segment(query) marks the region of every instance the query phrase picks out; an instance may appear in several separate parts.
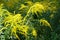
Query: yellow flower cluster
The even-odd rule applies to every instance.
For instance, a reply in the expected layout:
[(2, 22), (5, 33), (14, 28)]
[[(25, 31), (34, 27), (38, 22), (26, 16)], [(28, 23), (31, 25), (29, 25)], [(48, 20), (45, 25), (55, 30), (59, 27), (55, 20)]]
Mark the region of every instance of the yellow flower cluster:
[(43, 19), (40, 19), (40, 24), (44, 26), (49, 26), (47, 27), (51, 28), (52, 31), (52, 29), (50, 24), (47, 20)]
[[(30, 8), (28, 12), (28, 13), (32, 12), (34, 15), (34, 12), (37, 16), (38, 15), (37, 12), (41, 12), (45, 11), (45, 7), (41, 4), (38, 2), (36, 3), (32, 6)], [(41, 15), (41, 14), (40, 13), (40, 15)]]
[[(17, 23), (22, 23), (22, 18), (21, 14), (11, 15), (11, 14), (4, 19), (4, 23), (6, 27), (9, 27), (9, 24), (11, 28), (12, 26), (11, 33), (12, 34), (16, 36), (16, 38), (20, 39), (19, 38), (17, 34), (16, 33), (18, 29), (20, 31), (18, 32), (24, 35), (27, 36), (28, 33), (27, 32), (30, 27), (26, 25), (21, 25)], [(36, 30), (35, 29), (31, 29), (33, 30), (32, 33), (33, 36), (37, 36)]]

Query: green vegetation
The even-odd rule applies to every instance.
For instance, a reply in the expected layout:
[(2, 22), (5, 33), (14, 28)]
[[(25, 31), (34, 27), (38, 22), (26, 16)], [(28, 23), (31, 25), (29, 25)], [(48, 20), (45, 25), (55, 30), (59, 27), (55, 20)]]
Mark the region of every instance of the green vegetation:
[(60, 40), (60, 0), (0, 0), (0, 40)]

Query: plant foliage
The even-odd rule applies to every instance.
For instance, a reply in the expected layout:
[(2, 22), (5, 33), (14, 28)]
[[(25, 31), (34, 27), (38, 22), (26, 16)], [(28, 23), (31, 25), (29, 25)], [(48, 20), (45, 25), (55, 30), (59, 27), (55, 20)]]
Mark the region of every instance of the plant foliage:
[(60, 12), (59, 14), (60, 10), (60, 6), (59, 2), (60, 4), (59, 0), (58, 1), (56, 0), (1, 0), (0, 3), (0, 40), (60, 40), (60, 30), (59, 32), (60, 28)]

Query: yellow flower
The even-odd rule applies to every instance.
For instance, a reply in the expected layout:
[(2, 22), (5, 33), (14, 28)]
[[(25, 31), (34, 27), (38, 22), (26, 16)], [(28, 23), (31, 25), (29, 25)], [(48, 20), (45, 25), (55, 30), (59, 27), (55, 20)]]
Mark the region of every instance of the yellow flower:
[(37, 36), (37, 32), (34, 28), (32, 31), (32, 35), (36, 37)]
[(33, 4), (33, 2), (31, 1), (28, 1), (24, 3), (27, 3), (27, 6), (32, 6)]
[(28, 12), (28, 13), (32, 12), (34, 15), (34, 12), (37, 16), (38, 15), (37, 12), (41, 12), (45, 11), (45, 9), (43, 5), (38, 2), (36, 3), (32, 6), (30, 8)]
[(50, 24), (47, 20), (43, 19), (40, 19), (40, 24), (43, 26), (49, 26), (47, 27), (51, 28), (52, 31), (52, 29)]
[(25, 8), (28, 7), (23, 4), (21, 4), (21, 7), (18, 9), (20, 10)]
[(15, 15), (10, 15), (4, 19), (5, 25), (7, 23), (11, 23), (12, 25), (12, 23), (16, 25), (18, 23), (22, 22), (22, 18), (21, 14), (17, 14)]
[(22, 31), (20, 33), (26, 36), (27, 36), (27, 32), (29, 28), (29, 26), (25, 25), (20, 26), (18, 29), (20, 30), (18, 31)]

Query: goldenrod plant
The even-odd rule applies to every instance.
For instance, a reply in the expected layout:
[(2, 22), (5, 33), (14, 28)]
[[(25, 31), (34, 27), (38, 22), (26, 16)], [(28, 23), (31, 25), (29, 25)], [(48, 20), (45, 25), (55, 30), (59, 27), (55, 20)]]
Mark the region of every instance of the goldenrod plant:
[(59, 5), (60, 1), (58, 0), (1, 0), (0, 3), (0, 40), (60, 40), (60, 12), (59, 14), (60, 10), (60, 3)]

